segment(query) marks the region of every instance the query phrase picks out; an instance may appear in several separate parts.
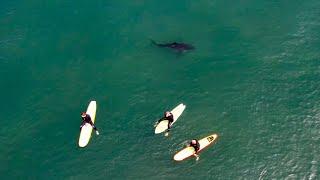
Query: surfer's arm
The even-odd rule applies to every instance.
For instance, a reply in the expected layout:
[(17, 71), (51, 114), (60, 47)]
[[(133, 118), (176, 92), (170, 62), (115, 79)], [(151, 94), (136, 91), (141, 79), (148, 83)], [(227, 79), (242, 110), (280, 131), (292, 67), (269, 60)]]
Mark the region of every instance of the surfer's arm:
[(163, 117), (154, 123), (154, 127), (156, 127), (163, 119), (164, 121), (164, 117)]
[(87, 121), (83, 120), (80, 126), (80, 131), (81, 129), (85, 124), (86, 122)]
[(157, 125), (158, 124), (163, 120), (166, 118), (164, 117), (162, 117), (162, 118), (158, 120), (155, 124)]

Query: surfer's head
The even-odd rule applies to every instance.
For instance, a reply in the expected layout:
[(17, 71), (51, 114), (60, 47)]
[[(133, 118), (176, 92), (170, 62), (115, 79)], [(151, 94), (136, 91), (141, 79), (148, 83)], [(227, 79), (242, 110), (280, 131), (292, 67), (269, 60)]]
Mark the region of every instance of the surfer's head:
[(81, 115), (81, 117), (86, 117), (86, 112), (82, 112)]
[(193, 144), (197, 144), (195, 139), (194, 139), (190, 142)]
[(167, 111), (164, 113), (165, 117), (169, 117), (171, 113), (168, 111)]

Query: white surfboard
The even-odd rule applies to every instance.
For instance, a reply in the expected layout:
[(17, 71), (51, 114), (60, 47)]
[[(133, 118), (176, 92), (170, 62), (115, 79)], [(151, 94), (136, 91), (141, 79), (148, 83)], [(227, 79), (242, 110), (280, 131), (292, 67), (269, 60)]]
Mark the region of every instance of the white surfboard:
[[(181, 161), (190, 157), (194, 155), (195, 151), (193, 147), (187, 147), (183, 149), (175, 154), (173, 158), (176, 161)], [(218, 136), (217, 134), (213, 134), (211, 135), (206, 137), (198, 141), (200, 145), (200, 147), (198, 153), (202, 150), (207, 147), (214, 142), (215, 142)]]
[[(185, 105), (181, 103), (182, 104), (180, 104), (171, 111), (171, 112), (173, 115), (174, 122), (173, 120), (172, 125), (174, 124), (181, 115), (185, 109), (186, 107), (186, 105)], [(168, 120), (164, 120), (162, 121), (156, 126), (155, 130), (155, 134), (158, 134), (163, 132), (167, 130), (168, 129), (168, 125), (169, 121)]]
[[(79, 142), (79, 147), (85, 147), (89, 142), (91, 135), (93, 127), (88, 123), (86, 123), (82, 128), (80, 133)], [(93, 123), (95, 122), (96, 110), (97, 104), (96, 106), (96, 101), (91, 101), (87, 109), (86, 113), (89, 114)]]

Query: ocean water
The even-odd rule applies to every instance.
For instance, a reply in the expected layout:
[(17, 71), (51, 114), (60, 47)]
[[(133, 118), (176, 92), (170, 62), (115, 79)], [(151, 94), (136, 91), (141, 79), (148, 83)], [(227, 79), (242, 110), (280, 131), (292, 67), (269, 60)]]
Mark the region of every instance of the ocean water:
[[(64, 0), (46, 1), (0, 0), (0, 64), (1, 102), (0, 153), (0, 179), (176, 179), (319, 179), (320, 171), (319, 145), (320, 141), (320, 0), (268, 0), (257, 0), (225, 1), (215, 0), (145, 1), (141, 0), (77, 1)], [(96, 123), (100, 131), (100, 136), (93, 135), (87, 148), (79, 148), (77, 144), (79, 135), (80, 112), (85, 110), (90, 100), (96, 100), (98, 105)], [(199, 162), (191, 159), (178, 163), (171, 159), (191, 138), (200, 138), (216, 132), (220, 136), (215, 144), (201, 153)], [(172, 109), (181, 102), (187, 105), (185, 112), (175, 124), (169, 137), (154, 134), (153, 123), (162, 116), (163, 111)], [(169, 50), (156, 47), (150, 43), (150, 38), (159, 42), (185, 42), (196, 46), (195, 50), (179, 55)]]

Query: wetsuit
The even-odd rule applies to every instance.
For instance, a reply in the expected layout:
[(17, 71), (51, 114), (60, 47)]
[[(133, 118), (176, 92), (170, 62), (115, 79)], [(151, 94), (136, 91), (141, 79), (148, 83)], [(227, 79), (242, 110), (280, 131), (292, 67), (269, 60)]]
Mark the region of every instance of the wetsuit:
[(83, 120), (80, 126), (80, 131), (82, 127), (87, 123), (88, 123), (92, 126), (95, 131), (97, 131), (97, 129), (94, 125), (91, 119), (90, 115), (86, 114), (86, 116), (81, 118), (83, 119), (81, 120)]
[(168, 129), (172, 128), (171, 127), (171, 123), (172, 124), (174, 120), (173, 115), (172, 113), (169, 114), (171, 115), (165, 118), (169, 121), (168, 125)]
[(174, 120), (173, 115), (171, 112), (170, 115), (168, 117), (164, 117), (159, 120), (158, 119), (158, 123), (159, 123), (164, 120), (168, 120), (169, 121), (168, 126), (168, 131), (170, 129), (171, 125)]
[(199, 144), (198, 140), (196, 140), (196, 144), (194, 144), (190, 143), (190, 146), (194, 148), (196, 153), (197, 153), (200, 148), (200, 144)]

